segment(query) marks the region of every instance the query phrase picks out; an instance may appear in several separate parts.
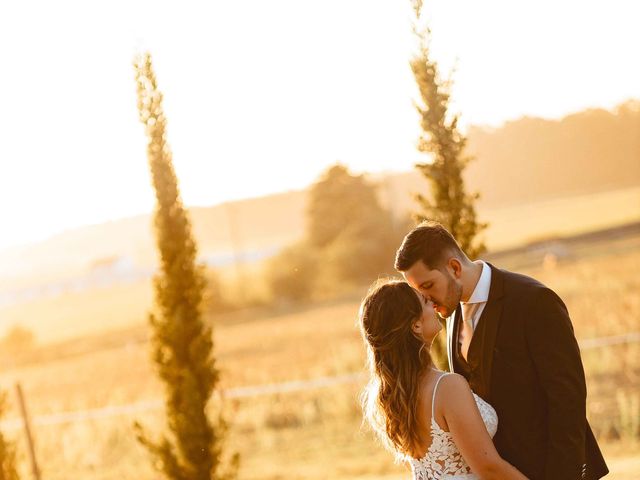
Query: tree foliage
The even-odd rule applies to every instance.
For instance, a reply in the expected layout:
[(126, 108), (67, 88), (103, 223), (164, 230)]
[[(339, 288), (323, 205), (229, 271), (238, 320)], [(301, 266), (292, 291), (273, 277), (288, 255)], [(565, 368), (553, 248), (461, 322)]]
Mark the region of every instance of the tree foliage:
[(307, 220), (308, 224), (307, 237), (310, 244), (319, 248), (325, 248), (343, 234), (347, 230), (359, 229), (377, 221), (384, 213), (378, 201), (375, 189), (363, 176), (353, 175), (342, 165), (338, 164), (330, 167), (310, 189), (307, 211)]
[(166, 120), (162, 107), (162, 95), (159, 91), (149, 54), (144, 54), (134, 61), (140, 119), (144, 125), (148, 139), (147, 154), (157, 203), (154, 215), (156, 239), (160, 260), (160, 269), (154, 280), (155, 310), (150, 316), (153, 356), (159, 375), (165, 386), (165, 404), (168, 432), (158, 441), (151, 440), (140, 425), (136, 425), (139, 440), (149, 449), (166, 478), (174, 480), (205, 480), (233, 478), (236, 470), (223, 464), (222, 453), (227, 427), (220, 413), (211, 419), (207, 412), (208, 403), (220, 379), (213, 352), (212, 327), (203, 320), (203, 297), (206, 283), (202, 267), (196, 264), (197, 251), (187, 210), (183, 206), (169, 148), (166, 139)]
[(484, 244), (478, 240), (478, 235), (486, 228), (486, 224), (478, 222), (476, 216), (475, 203), (478, 197), (478, 193), (467, 193), (463, 178), (463, 172), (471, 158), (465, 154), (466, 138), (460, 131), (458, 127), (459, 116), (449, 114), (450, 84), (440, 79), (437, 62), (430, 57), (429, 43), (430, 34), (428, 29), (420, 28), (419, 24), (422, 2), (413, 1), (416, 17), (414, 28), (419, 44), (419, 51), (410, 63), (420, 94), (420, 100), (416, 105), (420, 118), (422, 132), (418, 144), (418, 151), (430, 154), (431, 161), (415, 165), (428, 181), (431, 187), (430, 195), (417, 194), (416, 198), (421, 209), (416, 215), (417, 220), (434, 220), (445, 226), (456, 239), (465, 253), (471, 258), (475, 258), (485, 250)]
[(306, 300), (319, 293), (333, 294), (350, 286), (369, 283), (379, 275), (393, 270), (393, 254), (397, 240), (389, 212), (381, 206), (374, 185), (361, 175), (352, 175), (344, 165), (337, 164), (329, 168), (310, 189), (307, 210), (307, 227), (304, 240), (284, 250), (272, 260), (267, 275), (274, 296), (292, 300)]
[[(418, 52), (411, 61), (410, 65), (419, 90), (420, 101), (415, 104), (420, 117), (421, 133), (418, 144), (419, 151), (430, 155), (431, 162), (417, 163), (416, 167), (427, 180), (431, 188), (429, 195), (417, 194), (416, 199), (420, 209), (415, 215), (416, 221), (431, 220), (439, 222), (454, 236), (462, 249), (471, 259), (475, 258), (485, 250), (485, 246), (477, 237), (488, 225), (478, 222), (476, 216), (475, 203), (479, 196), (477, 193), (467, 193), (462, 174), (471, 159), (465, 152), (467, 140), (458, 127), (459, 116), (449, 114), (450, 83), (441, 79), (437, 62), (430, 57), (430, 30), (420, 27), (422, 0), (413, 0), (415, 15), (414, 30), (419, 46)], [(442, 368), (446, 368), (446, 356), (445, 335), (441, 334), (433, 343), (432, 352), (433, 361)]]

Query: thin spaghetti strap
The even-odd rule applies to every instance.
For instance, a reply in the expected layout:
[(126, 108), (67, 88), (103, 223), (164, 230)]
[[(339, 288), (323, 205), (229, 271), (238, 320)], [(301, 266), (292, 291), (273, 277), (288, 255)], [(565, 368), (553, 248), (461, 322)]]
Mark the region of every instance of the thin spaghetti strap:
[(438, 378), (435, 384), (433, 392), (432, 403), (432, 413), (431, 417), (433, 421), (435, 417), (435, 401), (437, 388), (440, 381), (440, 380), (446, 376), (450, 375), (452, 373), (446, 372)]

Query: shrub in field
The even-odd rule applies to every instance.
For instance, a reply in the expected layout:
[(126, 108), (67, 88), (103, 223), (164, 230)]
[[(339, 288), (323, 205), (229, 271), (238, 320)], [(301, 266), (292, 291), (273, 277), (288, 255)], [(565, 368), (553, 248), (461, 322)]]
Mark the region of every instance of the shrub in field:
[(318, 265), (317, 256), (315, 250), (304, 243), (300, 243), (286, 248), (268, 262), (265, 273), (267, 284), (268, 282), (273, 297), (280, 300), (301, 301), (307, 300), (312, 297)]
[(12, 355), (30, 350), (35, 346), (35, 336), (32, 331), (20, 325), (14, 325), (5, 335), (0, 342), (3, 351)]
[(207, 312), (218, 313), (229, 311), (235, 307), (223, 290), (221, 281), (217, 272), (210, 268), (207, 268), (203, 271), (206, 287), (204, 294), (204, 307)]

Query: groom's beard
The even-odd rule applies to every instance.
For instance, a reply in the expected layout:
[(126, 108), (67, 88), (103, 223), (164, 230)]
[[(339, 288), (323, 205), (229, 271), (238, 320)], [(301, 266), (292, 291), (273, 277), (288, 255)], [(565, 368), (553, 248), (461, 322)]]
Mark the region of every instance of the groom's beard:
[(447, 289), (445, 298), (440, 303), (439, 299), (431, 299), (441, 308), (436, 308), (436, 312), (440, 318), (444, 320), (451, 316), (455, 311), (457, 309), (460, 302), (462, 291), (462, 285), (457, 282), (454, 277), (447, 272)]

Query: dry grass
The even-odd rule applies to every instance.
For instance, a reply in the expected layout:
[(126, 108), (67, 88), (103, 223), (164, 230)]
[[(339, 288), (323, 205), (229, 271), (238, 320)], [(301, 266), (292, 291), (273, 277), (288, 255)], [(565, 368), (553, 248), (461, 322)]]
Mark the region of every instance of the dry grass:
[(635, 187), (607, 192), (592, 193), (564, 198), (556, 198), (528, 203), (499, 207), (494, 206), (485, 208), (480, 200), (478, 212), (481, 220), (488, 221), (490, 225), (486, 233), (487, 244), (492, 250), (506, 248), (533, 240), (543, 234), (548, 236), (553, 235), (567, 236), (637, 221), (640, 217), (640, 188)]
[(68, 291), (54, 297), (42, 298), (30, 302), (2, 308), (0, 318), (0, 331), (5, 331), (14, 325), (21, 325), (35, 332), (37, 342), (41, 344), (118, 329), (136, 324), (143, 325), (152, 302), (152, 286), (150, 280), (131, 284), (113, 286), (82, 291)]
[[(227, 401), (227, 415), (233, 424), (229, 447), (242, 453), (241, 479), (399, 479), (408, 477), (407, 470), (393, 461), (362, 426), (357, 401), (360, 384), (345, 384), (323, 389)], [(355, 324), (358, 296), (289, 311), (256, 310), (216, 318), (216, 349), (226, 388), (269, 383), (362, 371), (364, 363), (363, 348)], [(32, 416), (158, 399), (162, 392), (149, 360), (144, 323), (139, 319), (127, 329), (45, 346), (8, 367), (5, 363), (0, 374), (0, 386), (10, 388), (18, 380), (23, 386)], [(552, 268), (537, 266), (518, 269), (553, 287), (567, 302), (579, 339), (640, 330), (640, 249), (640, 238), (622, 241), (573, 247), (572, 254)], [(155, 479), (145, 452), (135, 443), (131, 427), (134, 416), (120, 416), (76, 423), (35, 426), (38, 452), (46, 479), (78, 478), (89, 479)], [(638, 469), (638, 432), (632, 433), (630, 425), (640, 414), (631, 410), (634, 398), (640, 397), (640, 345), (628, 345), (585, 351), (583, 355), (588, 378), (590, 420), (600, 437), (612, 469), (611, 480), (630, 480)], [(150, 411), (134, 415), (154, 430), (161, 426), (161, 411)], [(79, 320), (96, 306), (90, 303), (63, 306)], [(114, 297), (113, 305), (135, 304), (133, 291)], [(20, 451), (26, 452), (18, 429), (7, 432), (20, 438)], [(505, 268), (522, 261), (505, 259)], [(28, 466), (23, 452), (22, 466), (25, 473)], [(18, 415), (14, 405), (9, 417)]]

